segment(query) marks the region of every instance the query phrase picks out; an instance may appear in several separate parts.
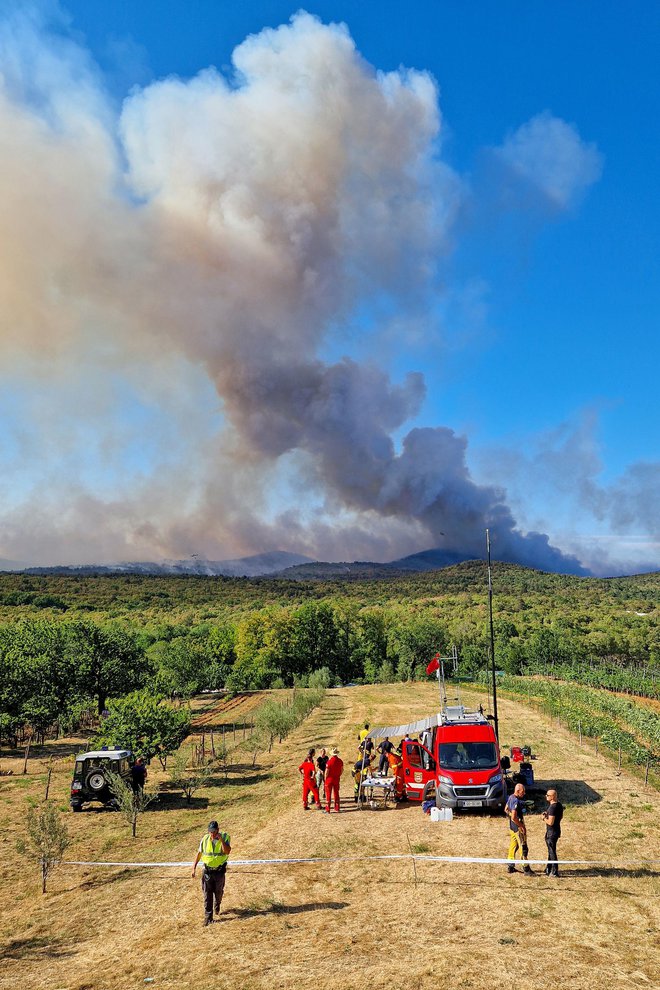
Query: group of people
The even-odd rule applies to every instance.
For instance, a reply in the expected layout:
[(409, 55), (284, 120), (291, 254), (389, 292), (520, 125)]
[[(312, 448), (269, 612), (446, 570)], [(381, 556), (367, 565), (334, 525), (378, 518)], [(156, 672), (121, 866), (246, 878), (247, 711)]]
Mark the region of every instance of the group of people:
[[(340, 811), (339, 786), (344, 767), (339, 751), (336, 747), (331, 750), (330, 756), (325, 748), (321, 748), (317, 756), (315, 747), (309, 750), (305, 759), (298, 768), (302, 778), (302, 802), (304, 810), (309, 810), (312, 805), (327, 813)], [(365, 723), (364, 728), (359, 732), (357, 741), (359, 755), (350, 772), (354, 782), (354, 801), (358, 803), (361, 786), (364, 780), (376, 773), (386, 778), (391, 770), (395, 780), (395, 790), (400, 798), (403, 794), (403, 781), (401, 751), (401, 743), (397, 749), (386, 736), (377, 747), (369, 736), (369, 724)], [(378, 770), (374, 770), (376, 757), (379, 759)]]
[[(352, 770), (352, 775), (354, 782), (354, 802), (358, 802), (362, 785), (364, 780), (374, 775), (386, 777), (392, 772), (396, 794), (399, 798), (403, 797), (404, 787), (401, 755), (403, 742), (408, 740), (408, 736), (396, 747), (387, 736), (382, 739), (376, 747), (369, 734), (370, 728), (369, 723), (365, 723), (364, 728), (358, 733), (358, 744), (359, 756)], [(378, 770), (374, 768), (378, 758)]]
[[(198, 862), (203, 862), (202, 887), (205, 913), (204, 925), (209, 925), (219, 913), (224, 890), (227, 863), (231, 849), (229, 833), (219, 831), (218, 821), (212, 820), (199, 845), (192, 872), (195, 878)], [(313, 748), (309, 750), (305, 759), (298, 768), (303, 778), (302, 800), (304, 809), (309, 810), (310, 795), (318, 809), (327, 813), (340, 811), (339, 783), (343, 772), (343, 762), (335, 746), (329, 756), (326, 749), (321, 749), (318, 756)], [(525, 874), (533, 874), (528, 862), (527, 830), (525, 820), (525, 786), (519, 783), (506, 803), (505, 812), (509, 821), (510, 842), (507, 860), (509, 873), (516, 872), (517, 855)], [(561, 836), (561, 824), (564, 811), (556, 789), (550, 788), (546, 793), (547, 807), (542, 816), (546, 829), (545, 835), (548, 857), (545, 874), (552, 877), (559, 877), (557, 850), (557, 842)], [(352, 773), (362, 775), (369, 768), (373, 753), (365, 744), (369, 728), (366, 724), (366, 733), (359, 738), (360, 756)], [(384, 755), (388, 760), (388, 766), (384, 768), (386, 774), (390, 766), (389, 757), (397, 758), (393, 747), (380, 751), (381, 767)], [(361, 775), (356, 785), (356, 802), (358, 798)], [(323, 786), (326, 806), (322, 807), (321, 792)]]
[[(533, 873), (528, 862), (528, 849), (524, 799), (526, 792), (524, 785), (519, 783), (515, 787), (505, 806), (505, 812), (509, 820), (509, 830), (510, 838), (507, 869), (509, 873), (517, 872), (515, 864), (517, 853), (523, 866), (523, 873), (529, 875)], [(555, 878), (559, 877), (557, 850), (557, 842), (561, 836), (561, 825), (564, 809), (558, 798), (558, 791), (552, 787), (546, 793), (547, 807), (542, 816), (546, 826), (545, 839), (548, 855), (545, 875)]]
[[(305, 759), (298, 768), (302, 776), (302, 801), (304, 810), (310, 810), (309, 797), (319, 810), (324, 811), (329, 814), (333, 808), (336, 813), (340, 813), (340, 802), (339, 787), (344, 765), (337, 748), (333, 747), (329, 756), (326, 749), (322, 748), (317, 757), (315, 747), (309, 750)], [(321, 793), (324, 793), (326, 807), (323, 808)]]

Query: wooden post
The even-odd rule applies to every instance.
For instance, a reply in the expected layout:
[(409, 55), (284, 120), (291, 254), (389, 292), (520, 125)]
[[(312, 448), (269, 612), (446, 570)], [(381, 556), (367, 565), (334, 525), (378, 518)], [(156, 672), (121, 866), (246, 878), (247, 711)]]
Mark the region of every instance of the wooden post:
[(582, 730), (581, 721), (578, 722), (579, 738), (579, 743), (581, 747), (582, 745)]
[(648, 756), (647, 759), (645, 771), (645, 787), (648, 783), (648, 780), (650, 764), (650, 756)]
[(44, 800), (48, 801), (50, 783), (52, 774), (52, 765), (53, 757), (51, 756), (49, 761), (47, 779)]
[(414, 884), (416, 889), (418, 881), (417, 874), (415, 858), (411, 842), (409, 837), (406, 832), (406, 836), (410, 851), (413, 868)]
[(619, 771), (621, 769), (622, 761), (622, 751), (621, 746), (619, 743), (618, 752), (618, 767)]
[(215, 758), (216, 755), (214, 743), (214, 738), (213, 731), (211, 728), (210, 733), (210, 747), (213, 758)]
[(596, 737), (595, 742), (595, 753), (598, 754), (598, 737)]

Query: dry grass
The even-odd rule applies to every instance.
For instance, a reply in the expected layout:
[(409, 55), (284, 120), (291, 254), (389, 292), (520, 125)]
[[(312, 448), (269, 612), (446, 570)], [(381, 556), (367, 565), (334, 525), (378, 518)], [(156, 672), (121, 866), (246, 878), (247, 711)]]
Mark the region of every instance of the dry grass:
[[(4, 955), (0, 987), (80, 990), (145, 986), (188, 988), (315, 988), (495, 988), (505, 984), (558, 982), (572, 990), (659, 986), (660, 870), (567, 868), (559, 883), (542, 877), (507, 876), (499, 866), (418, 863), (416, 886), (410, 862), (355, 862), (315, 865), (243, 867), (229, 872), (222, 922), (203, 930), (199, 886), (186, 869), (118, 870), (61, 868), (45, 898), (39, 892), (37, 875), (13, 851), (22, 827), (25, 796), (43, 791), (43, 776), (0, 778), (0, 811), (3, 819), (0, 942)], [(145, 815), (135, 841), (116, 815), (94, 812), (68, 817), (74, 840), (71, 859), (190, 860), (210, 816), (232, 832), (234, 858), (351, 855), (408, 851), (408, 842), (440, 855), (502, 856), (508, 843), (504, 820), (473, 816), (435, 825), (414, 806), (358, 813), (350, 800), (351, 781), (344, 783), (347, 812), (339, 816), (301, 811), (297, 766), (307, 746), (339, 744), (346, 763), (354, 756), (356, 728), (366, 719), (391, 725), (436, 709), (437, 690), (431, 684), (345, 689), (329, 692), (325, 702), (292, 737), (257, 765), (251, 785), (233, 782), (207, 789), (194, 809), (166, 805)], [(567, 859), (659, 858), (660, 796), (585, 748), (538, 713), (508, 700), (501, 703), (503, 742), (530, 743), (537, 754), (536, 777), (557, 784), (568, 806), (560, 852)], [(59, 764), (51, 791), (64, 806), (67, 797), (70, 763)], [(531, 856), (543, 855), (542, 822), (534, 815), (529, 824)]]

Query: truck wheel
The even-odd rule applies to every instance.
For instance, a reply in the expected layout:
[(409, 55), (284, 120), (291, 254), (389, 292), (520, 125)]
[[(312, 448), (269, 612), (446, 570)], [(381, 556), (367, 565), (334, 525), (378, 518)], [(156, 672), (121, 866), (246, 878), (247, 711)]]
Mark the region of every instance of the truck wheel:
[(101, 772), (96, 771), (89, 774), (86, 784), (89, 789), (96, 792), (100, 791), (106, 786), (106, 780), (104, 774)]
[(71, 807), (73, 812), (75, 813), (83, 811), (82, 810), (82, 806), (80, 805), (72, 805)]

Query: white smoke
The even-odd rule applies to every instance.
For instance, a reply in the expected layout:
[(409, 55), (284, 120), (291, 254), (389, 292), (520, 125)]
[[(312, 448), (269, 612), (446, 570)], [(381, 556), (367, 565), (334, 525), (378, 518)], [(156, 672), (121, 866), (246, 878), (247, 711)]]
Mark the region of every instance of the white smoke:
[[(580, 569), (576, 559), (564, 556), (541, 534), (519, 532), (502, 490), (473, 483), (466, 464), (466, 441), (445, 427), (413, 429), (397, 448), (394, 438), (421, 408), (426, 388), (419, 372), (393, 383), (375, 362), (323, 359), (329, 336), (339, 326), (357, 327), (387, 299), (390, 309), (418, 314), (438, 290), (438, 261), (446, 250), (463, 183), (440, 158), (441, 118), (436, 84), (423, 72), (378, 73), (361, 58), (346, 28), (300, 13), (288, 25), (250, 37), (234, 51), (231, 79), (209, 68), (190, 80), (169, 78), (132, 93), (117, 114), (87, 54), (27, 11), (6, 20), (0, 39), (0, 154), (2, 158), (0, 284), (4, 303), (0, 339), (5, 364), (22, 387), (6, 400), (10, 426), (1, 452), (5, 511), (0, 552), (7, 557), (52, 562), (187, 555), (230, 556), (279, 547), (330, 557), (392, 557), (437, 543), (442, 532), (445, 549), (481, 556), (485, 525), (495, 529), (499, 557), (555, 569)], [(532, 150), (540, 124), (510, 140), (514, 162), (562, 204), (596, 175), (593, 154), (569, 175)], [(550, 130), (572, 149), (571, 136), (554, 121)]]
[(587, 188), (599, 179), (602, 172), (603, 162), (602, 156), (594, 144), (583, 141), (574, 125), (554, 116), (547, 111), (534, 117), (511, 134), (499, 148), (493, 149), (500, 162), (539, 191), (557, 208), (564, 209), (572, 205)]

